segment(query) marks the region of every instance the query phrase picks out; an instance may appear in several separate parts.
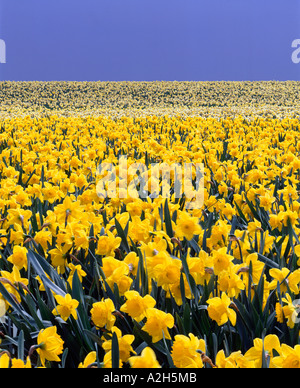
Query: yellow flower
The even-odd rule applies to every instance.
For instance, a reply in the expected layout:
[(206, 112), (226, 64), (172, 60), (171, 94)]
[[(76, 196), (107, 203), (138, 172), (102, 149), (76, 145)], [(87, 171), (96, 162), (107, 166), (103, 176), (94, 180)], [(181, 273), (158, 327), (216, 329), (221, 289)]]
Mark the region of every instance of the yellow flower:
[(31, 201), (29, 197), (25, 191), (24, 190), (21, 190), (15, 195), (15, 199), (17, 203), (23, 207), (27, 206), (31, 206)]
[[(234, 215), (236, 214), (236, 210), (228, 203), (226, 203), (224, 209), (223, 207), (222, 214), (224, 218), (224, 215), (227, 219), (231, 221), (233, 216)], [(227, 190), (227, 187), (226, 188)]]
[(216, 356), (216, 367), (224, 369), (227, 368), (233, 369), (234, 368), (238, 368), (238, 367), (235, 360), (230, 357), (226, 357), (225, 354), (224, 350), (223, 349), (219, 351)]
[(148, 275), (150, 278), (154, 278), (154, 275), (156, 266), (160, 265), (164, 266), (163, 265), (168, 262), (169, 257), (169, 253), (164, 251), (156, 251), (150, 256), (146, 256), (146, 261), (147, 265)]
[(227, 357), (225, 357), (225, 355), (224, 350), (220, 350), (217, 354), (216, 359), (216, 367), (221, 368), (231, 368), (229, 369), (237, 368), (246, 369), (255, 368), (255, 362), (251, 360), (248, 360), (245, 356), (241, 354), (241, 351), (233, 352)]
[(280, 291), (284, 293), (286, 293), (288, 288), (287, 289), (287, 285), (293, 293), (297, 294), (299, 293), (300, 273), (300, 269), (298, 269), (293, 272), (292, 272), (287, 268), (285, 267), (281, 269), (274, 268), (270, 269), (269, 273), (271, 277), (275, 278), (274, 279), (270, 284), (271, 289), (275, 289), (277, 286), (278, 281), (280, 284)]
[(297, 310), (297, 306), (293, 304), (293, 302), (290, 295), (288, 294), (286, 294), (286, 298), (282, 298), (282, 301), (287, 304), (281, 308), (284, 316), (287, 320), (287, 324), (289, 328), (293, 329), (294, 328), (298, 313)]
[(97, 355), (95, 351), (92, 351), (86, 356), (83, 362), (79, 364), (78, 368), (80, 369), (84, 369), (89, 367), (92, 364), (96, 362)]
[(14, 246), (13, 250), (13, 254), (10, 256), (9, 256), (7, 260), (13, 264), (20, 270), (24, 267), (26, 271), (27, 269), (27, 249), (24, 247), (18, 246)]
[(272, 207), (272, 205), (275, 200), (275, 198), (268, 192), (266, 192), (264, 196), (260, 196), (260, 206), (266, 211), (270, 211)]
[(200, 352), (205, 353), (205, 342), (203, 339), (199, 340), (196, 336), (191, 333), (187, 336), (183, 335), (176, 335), (174, 339), (175, 339), (173, 343), (171, 354), (175, 367), (180, 368), (202, 368), (203, 364)]
[(154, 308), (147, 308), (147, 320), (145, 324), (142, 329), (148, 333), (152, 338), (153, 343), (157, 342), (163, 338), (163, 334), (166, 339), (171, 339), (168, 329), (169, 328), (171, 329), (174, 325), (174, 318), (170, 313), (166, 313), (158, 309)]
[(147, 309), (152, 308), (155, 306), (156, 302), (154, 298), (149, 295), (145, 295), (143, 298), (137, 291), (132, 290), (125, 292), (125, 294), (126, 302), (121, 306), (120, 311), (127, 313), (130, 316), (138, 322), (142, 321), (145, 317), (147, 313)]
[(147, 219), (142, 220), (139, 216), (134, 216), (133, 215), (132, 220), (129, 224), (129, 228), (128, 235), (134, 242), (145, 242), (145, 243), (149, 242), (150, 238), (150, 232), (152, 232), (152, 228), (150, 224), (150, 221)]
[(62, 193), (58, 188), (58, 187), (53, 185), (53, 184), (46, 182), (44, 183), (45, 187), (43, 189), (42, 187), (43, 200), (48, 201), (52, 204), (56, 200), (61, 198), (62, 197)]
[(76, 308), (78, 307), (79, 303), (77, 300), (73, 299), (72, 298), (70, 294), (66, 294), (65, 297), (64, 297), (60, 295), (55, 295), (55, 298), (58, 304), (53, 310), (52, 313), (55, 315), (60, 315), (61, 318), (65, 321), (67, 321), (71, 314), (76, 321), (77, 319), (77, 313)]
[(128, 265), (129, 271), (133, 276), (136, 276), (137, 274), (139, 259), (138, 255), (134, 252), (129, 252), (125, 257), (123, 261)]
[[(167, 254), (168, 242), (164, 239), (167, 237), (163, 236), (165, 237), (156, 242), (150, 242), (147, 244), (146, 244), (142, 242), (140, 247), (142, 254), (146, 256), (146, 258), (152, 257), (157, 255), (157, 254), (161, 252)], [(172, 243), (170, 246), (172, 247)]]
[(293, 211), (289, 209), (289, 210), (286, 211), (282, 213), (282, 221), (284, 226), (288, 226), (288, 220), (289, 220), (292, 227), (296, 227), (295, 226), (298, 220), (298, 215), (296, 211)]
[(23, 288), (25, 293), (27, 292), (25, 287), (28, 286), (29, 281), (25, 278), (21, 278), (20, 272), (18, 268), (14, 265), (11, 273), (7, 271), (1, 271), (1, 277), (7, 280), (5, 281), (1, 280), (7, 290), (16, 297), (20, 304), (21, 298), (18, 291), (17, 290), (19, 285), (23, 286)]
[(207, 245), (211, 250), (213, 249), (217, 249), (221, 247), (227, 246), (228, 236), (229, 233), (231, 228), (231, 225), (225, 221), (219, 220), (216, 224), (212, 226), (211, 231), (211, 237), (207, 239)]
[(52, 326), (41, 330), (38, 335), (37, 342), (38, 346), (37, 351), (40, 357), (42, 365), (45, 366), (45, 360), (59, 362), (60, 360), (59, 356), (63, 351), (63, 346), (64, 342), (61, 337), (57, 333), (57, 326)]
[(28, 222), (32, 214), (33, 213), (29, 210), (17, 209), (9, 209), (8, 212), (8, 221), (9, 225), (13, 225), (17, 224), (27, 229), (29, 225), (29, 222)]
[(129, 202), (126, 206), (126, 209), (132, 217), (137, 216), (141, 216), (143, 208), (142, 205), (142, 201), (134, 201), (130, 203)]
[(218, 275), (224, 270), (228, 270), (230, 266), (230, 264), (234, 258), (231, 255), (227, 254), (227, 247), (223, 247), (221, 248), (212, 252), (213, 264), (214, 272), (217, 276)]
[[(183, 302), (182, 299), (182, 295), (180, 278), (178, 278), (177, 282), (174, 283), (170, 285), (169, 290), (169, 294), (167, 294), (167, 296), (168, 298), (170, 293), (175, 300), (175, 301), (178, 306), (181, 306)], [(185, 294), (185, 298), (190, 299), (192, 299), (192, 294), (190, 286), (184, 273), (182, 273), (183, 277), (184, 286)]]
[(188, 240), (192, 240), (194, 236), (194, 235), (198, 235), (202, 233), (202, 229), (198, 223), (198, 219), (199, 218), (190, 216), (188, 213), (184, 212), (183, 211), (180, 215), (176, 225), (175, 232), (176, 236), (181, 239), (184, 237)]
[(278, 353), (281, 355), (278, 356), (273, 358), (273, 363), (276, 367), (286, 369), (296, 369), (300, 368), (300, 345), (295, 345), (294, 349), (290, 346), (286, 344), (282, 344), (281, 349), (282, 350)]
[(48, 247), (48, 243), (50, 243), (52, 239), (52, 235), (50, 231), (44, 230), (40, 230), (42, 231), (37, 232), (34, 238), (35, 241), (42, 246), (43, 249), (46, 253), (46, 251)]
[(245, 354), (245, 358), (250, 361), (254, 361), (255, 363), (256, 368), (261, 368), (262, 364), (263, 350), (264, 348), (265, 355), (270, 358), (271, 362), (272, 361), (273, 355), (273, 349), (275, 349), (279, 354), (280, 352), (280, 347), (281, 349), (279, 338), (275, 335), (271, 334), (266, 336), (263, 341), (261, 338), (259, 338), (254, 339), (253, 344), (254, 346), (249, 349)]
[[(119, 355), (120, 359), (123, 363), (127, 362), (131, 354), (136, 354), (132, 347), (132, 344), (135, 339), (134, 335), (127, 334), (123, 336), (121, 330), (114, 326), (111, 331), (117, 335), (119, 348)], [(105, 340), (102, 346), (105, 351), (106, 352), (111, 351), (112, 347), (112, 340)]]
[(245, 289), (245, 285), (241, 279), (237, 274), (238, 267), (231, 263), (230, 267), (229, 267), (228, 271), (225, 270), (220, 273), (218, 277), (218, 282), (220, 291), (222, 291), (226, 292), (229, 297), (232, 298), (234, 297), (237, 298), (241, 291)]
[(49, 250), (48, 252), (51, 256), (51, 262), (54, 267), (58, 267), (59, 271), (63, 274), (65, 272), (65, 268), (67, 265), (67, 253), (69, 250), (70, 249), (68, 245), (66, 243), (66, 245)]
[(72, 290), (73, 275), (74, 276), (75, 271), (77, 271), (77, 275), (79, 279), (80, 282), (82, 282), (84, 276), (85, 277), (87, 275), (85, 271), (83, 269), (82, 271), (82, 266), (80, 264), (76, 265), (69, 263), (68, 266), (69, 267), (71, 271), (70, 272), (67, 280)]
[(12, 364), (11, 368), (14, 369), (31, 369), (32, 365), (29, 357), (27, 357), (26, 364), (23, 360), (17, 359), (12, 359)]
[[(104, 364), (103, 368), (108, 369), (112, 369), (112, 351), (107, 351), (109, 352), (106, 352), (104, 356), (103, 363)], [(119, 359), (119, 368), (122, 368), (122, 362), (120, 358)]]
[(157, 283), (158, 286), (162, 286), (163, 289), (167, 291), (168, 290), (170, 285), (176, 283), (180, 278), (180, 276), (182, 264), (181, 260), (177, 259), (173, 259), (169, 256), (164, 263), (156, 265), (153, 271), (154, 278), (156, 279)]
[(14, 229), (11, 229), (10, 234), (11, 232), (10, 239), (13, 243), (17, 245), (21, 245), (23, 243), (24, 239), (24, 232), (21, 225), (17, 224), (15, 224), (14, 227)]
[(142, 368), (146, 369), (155, 368), (162, 368), (157, 360), (155, 352), (149, 347), (145, 347), (142, 352), (140, 356), (133, 356), (128, 359), (131, 368)]
[(55, 207), (54, 214), (55, 214), (57, 218), (57, 222), (61, 224), (67, 224), (67, 222), (76, 221), (83, 219), (83, 215), (82, 208), (79, 201), (72, 201), (71, 197), (67, 195), (62, 204), (60, 204)]
[(107, 236), (100, 236), (97, 243), (97, 247), (96, 252), (98, 255), (107, 256), (115, 256), (115, 252), (114, 251), (119, 247), (121, 243), (121, 239), (120, 237), (116, 237), (109, 231), (107, 231)]
[(123, 269), (122, 271), (125, 273), (129, 272), (129, 268), (127, 264), (122, 261), (118, 260), (115, 258), (111, 256), (107, 256), (109, 257), (104, 257), (102, 260), (102, 269), (106, 277), (107, 278), (108, 278), (113, 275), (114, 272), (117, 268), (122, 267)]
[(275, 214), (271, 214), (270, 216), (269, 223), (272, 229), (273, 230), (277, 228), (281, 233), (282, 227), (282, 221), (283, 217), (279, 215)]
[(282, 307), (280, 303), (276, 303), (275, 308), (276, 314), (276, 318), (279, 323), (284, 323), (284, 315)]
[(87, 181), (84, 175), (81, 173), (78, 177), (76, 181), (76, 186), (77, 186), (81, 189), (82, 187), (87, 186)]
[(10, 364), (10, 358), (7, 353), (3, 353), (0, 357), (0, 369), (8, 369)]
[[(46, 291), (45, 286), (44, 288), (44, 284), (40, 277), (41, 276), (36, 276), (36, 279), (39, 283), (39, 290), (42, 291)], [(45, 273), (45, 276), (51, 281), (52, 281), (49, 275)]]
[(92, 306), (91, 313), (91, 318), (96, 327), (102, 328), (106, 327), (107, 330), (110, 330), (113, 326), (115, 322), (116, 318), (113, 314), (114, 310), (115, 312), (115, 307), (112, 300), (108, 298), (106, 299), (103, 298), (102, 301), (94, 303)]
[[(249, 269), (251, 262), (252, 270), (252, 275), (251, 273), (253, 284), (258, 284), (265, 266), (264, 263), (259, 260), (258, 257), (257, 253), (253, 253), (248, 255), (244, 261), (245, 261), (245, 263), (240, 265), (240, 269), (246, 266)], [(248, 272), (242, 272), (242, 277), (246, 287), (246, 289), (248, 288), (249, 276)]]
[(118, 287), (119, 293), (122, 297), (126, 291), (128, 291), (133, 281), (133, 279), (127, 275), (129, 275), (129, 268), (126, 264), (125, 266), (122, 265), (117, 268), (113, 271), (112, 275), (106, 278), (106, 281), (109, 286), (113, 291), (115, 283)]
[(211, 319), (216, 321), (219, 326), (221, 326), (225, 324), (229, 319), (233, 326), (235, 326), (236, 322), (236, 312), (230, 308), (231, 302), (230, 298), (225, 294), (227, 293), (222, 292), (221, 297), (221, 298), (217, 297), (211, 298), (207, 300), (207, 304), (209, 305), (207, 309), (209, 316)]
[(207, 284), (210, 279), (213, 272), (212, 268), (213, 264), (213, 260), (211, 256), (206, 252), (204, 250), (200, 250), (198, 257), (190, 257), (188, 253), (187, 260), (187, 262), (190, 274), (194, 279), (196, 283), (197, 284), (204, 285), (206, 280)]

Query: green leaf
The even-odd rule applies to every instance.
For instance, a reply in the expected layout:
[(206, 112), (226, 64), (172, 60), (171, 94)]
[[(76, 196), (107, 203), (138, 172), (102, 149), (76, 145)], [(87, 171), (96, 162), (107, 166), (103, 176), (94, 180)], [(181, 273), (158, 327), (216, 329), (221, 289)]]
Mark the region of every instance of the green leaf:
[(191, 331), (192, 325), (191, 314), (191, 310), (188, 303), (186, 303), (184, 307), (183, 316), (183, 322), (184, 328), (186, 333), (190, 333)]
[[(185, 255), (182, 255), (181, 259), (184, 272), (186, 276), (187, 281), (192, 294), (194, 297), (197, 302), (199, 298), (199, 293), (197, 287), (197, 286), (193, 278), (190, 274), (189, 269)], [(179, 259), (175, 257), (174, 257), (174, 259)]]
[(147, 267), (144, 262), (144, 258), (142, 253), (140, 249), (138, 249), (138, 254), (139, 260), (137, 273), (136, 282), (136, 289), (139, 290), (141, 296), (146, 296), (149, 292), (149, 284), (148, 280)]
[(264, 290), (264, 276), (266, 265), (263, 270), (258, 284), (254, 291), (255, 292), (252, 303), (256, 310), (257, 311), (261, 313), (262, 313), (263, 306)]
[(114, 332), (112, 336), (112, 368), (119, 368), (119, 360), (120, 362), (119, 355), (119, 345), (118, 338), (115, 332)]
[(91, 331), (86, 329), (83, 330), (83, 331), (87, 336), (101, 347), (102, 347), (103, 342), (99, 336)]
[(184, 306), (186, 302), (185, 295), (185, 291), (184, 280), (182, 272), (180, 275), (180, 289), (182, 302), (183, 306)]
[(258, 258), (267, 265), (267, 266), (271, 268), (275, 268), (279, 269), (280, 268), (278, 264), (274, 261), (268, 258), (260, 253), (256, 253), (258, 254)]
[[(27, 254), (27, 258), (37, 274), (41, 279), (45, 287), (49, 287), (51, 289), (57, 294), (65, 296), (66, 292), (65, 284), (58, 274), (54, 269), (46, 260), (46, 259), (41, 256), (32, 250), (28, 250)], [(46, 277), (46, 273), (50, 277), (51, 281)]]
[(166, 198), (164, 206), (164, 217), (166, 228), (166, 232), (169, 237), (172, 238), (174, 235), (173, 231), (171, 218), (168, 204), (168, 200)]
[(37, 326), (39, 329), (40, 330), (45, 329), (45, 325), (44, 324), (39, 318), (36, 312), (36, 307), (32, 300), (31, 296), (28, 293), (25, 298), (28, 307), (31, 315), (34, 320), (35, 321)]
[(184, 326), (181, 316), (177, 313), (175, 313), (176, 325), (178, 328), (180, 334), (186, 335), (188, 334), (185, 329)]
[(264, 346), (264, 341), (265, 333), (265, 329), (264, 332), (262, 336), (263, 345), (262, 350), (262, 369), (267, 369), (269, 366), (267, 360), (265, 351)]
[(24, 332), (25, 331), (21, 330), (18, 336), (18, 359), (24, 360)]
[(90, 322), (85, 306), (85, 299), (83, 290), (82, 285), (79, 279), (78, 275), (77, 270), (75, 270), (72, 281), (72, 298), (78, 301), (79, 303), (77, 310), (78, 318), (78, 322), (81, 327), (82, 324), (81, 330), (86, 329), (91, 329)]
[(128, 253), (130, 252), (130, 249), (127, 238), (128, 233), (129, 221), (128, 222), (124, 230), (116, 218), (115, 219), (115, 224), (119, 238), (120, 236), (122, 240), (121, 244), (124, 250)]
[(164, 331), (163, 333), (163, 341), (166, 352), (166, 354), (169, 366), (168, 364), (168, 366), (171, 368), (175, 368), (171, 354), (166, 341)]
[(245, 225), (249, 224), (248, 223), (247, 220), (245, 216), (236, 202), (234, 202), (235, 208), (236, 208), (241, 219), (244, 221)]
[[(11, 305), (14, 310), (26, 320), (29, 318), (31, 318), (29, 314), (26, 313), (11, 295), (6, 289), (0, 281), (0, 293), (7, 302)], [(29, 321), (28, 322), (29, 324)]]
[(66, 362), (69, 349), (67, 348), (66, 348), (63, 353), (62, 355), (61, 362), (61, 368), (65, 369), (66, 367)]
[(201, 250), (201, 248), (197, 242), (196, 242), (194, 238), (193, 239), (188, 241), (188, 245), (194, 250), (196, 255), (198, 255)]

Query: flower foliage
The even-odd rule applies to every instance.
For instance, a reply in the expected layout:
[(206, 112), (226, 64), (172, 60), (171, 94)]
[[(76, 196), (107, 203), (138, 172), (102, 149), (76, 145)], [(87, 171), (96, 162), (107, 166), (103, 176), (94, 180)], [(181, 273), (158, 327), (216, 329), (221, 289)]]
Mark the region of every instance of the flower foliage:
[[(144, 104), (145, 85), (121, 83), (118, 95), (113, 84), (80, 84), (80, 94), (71, 97), (76, 84), (70, 83), (66, 94), (61, 93), (68, 84), (26, 84), (3, 83), (0, 100), (5, 92), (12, 102), (3, 104), (0, 131), (0, 367), (91, 368), (262, 368), (300, 367), (299, 333), (300, 255), (299, 193), (300, 187), (300, 123), (295, 111), (290, 115), (286, 112), (300, 92), (293, 83), (280, 85), (274, 83), (214, 84), (157, 84), (157, 110), (161, 101), (160, 114), (137, 114), (138, 103)], [(150, 183), (146, 188), (146, 196), (130, 196), (129, 192), (114, 198), (98, 195), (99, 163), (111, 163), (119, 173), (119, 155), (126, 155), (128, 166), (141, 162), (148, 167), (155, 163), (204, 163), (204, 203), (201, 209), (189, 209), (186, 197), (177, 198), (174, 194), (174, 174), (170, 178), (169, 197), (150, 194)], [(103, 87), (119, 96), (112, 107), (119, 115), (99, 114), (95, 107), (103, 98)], [(264, 92), (272, 113), (244, 112), (246, 104), (254, 101)], [(26, 116), (26, 101), (17, 103), (19, 93), (26, 95), (26, 88), (33, 89), (42, 97), (30, 106), (34, 114)], [(219, 117), (191, 115), (195, 107), (209, 109), (208, 96), (223, 110)], [(235, 117), (227, 117), (224, 94), (227, 90), (231, 113), (241, 105), (241, 93), (246, 102)], [(126, 89), (131, 91), (132, 114), (121, 115)], [(171, 101), (183, 111), (188, 106), (189, 114), (166, 114), (165, 108), (171, 106)], [(162, 179), (150, 174), (149, 180), (162, 189)], [(85, 92), (88, 88), (90, 114), (79, 110), (87, 103)], [(57, 90), (62, 99), (49, 98), (49, 90)], [(128, 172), (128, 184), (135, 182), (138, 176)], [(284, 100), (280, 109), (279, 88)], [(193, 95), (185, 104), (188, 89)], [(156, 85), (148, 85), (151, 95)], [(155, 108), (147, 104), (148, 113)], [(202, 89), (204, 102), (199, 102)], [(121, 182), (116, 173), (116, 184)], [(59, 112), (59, 100), (63, 109)]]

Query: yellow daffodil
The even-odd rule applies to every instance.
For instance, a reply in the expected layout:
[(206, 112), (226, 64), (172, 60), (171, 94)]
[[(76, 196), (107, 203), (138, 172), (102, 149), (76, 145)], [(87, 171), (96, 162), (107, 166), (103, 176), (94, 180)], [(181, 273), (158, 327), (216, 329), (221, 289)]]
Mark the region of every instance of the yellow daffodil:
[(179, 219), (177, 222), (175, 232), (178, 238), (182, 239), (184, 237), (188, 240), (192, 240), (194, 236), (195, 235), (199, 235), (202, 231), (201, 227), (199, 225), (198, 220), (196, 217), (192, 217), (187, 213), (184, 212), (180, 214)]
[(152, 368), (161, 368), (161, 367), (156, 357), (156, 356), (155, 352), (149, 347), (145, 347), (142, 352), (140, 356), (133, 356), (128, 359), (129, 363), (132, 369), (133, 368), (149, 369)]
[(201, 353), (205, 353), (206, 349), (205, 341), (203, 339), (199, 340), (199, 339), (191, 333), (187, 336), (181, 335), (176, 335), (174, 339), (175, 339), (172, 349), (171, 353), (174, 364), (177, 368), (202, 368), (203, 364), (201, 356)]
[(163, 338), (163, 335), (167, 339), (171, 339), (168, 329), (173, 328), (174, 324), (174, 319), (172, 315), (155, 308), (147, 308), (147, 320), (145, 324), (142, 329), (148, 333), (152, 338), (153, 343), (157, 342)]
[(113, 314), (114, 310), (115, 312), (115, 307), (112, 300), (108, 298), (106, 299), (102, 299), (102, 301), (94, 303), (92, 306), (91, 313), (91, 318), (96, 327), (97, 327), (101, 328), (106, 327), (107, 330), (110, 330), (113, 326), (115, 322), (116, 318)]
[(52, 313), (55, 315), (60, 315), (61, 318), (65, 321), (67, 321), (71, 315), (72, 315), (75, 320), (77, 320), (77, 312), (76, 310), (79, 304), (78, 300), (72, 299), (72, 298), (70, 294), (66, 294), (65, 297), (64, 297), (60, 295), (55, 295), (55, 298), (58, 304), (53, 310)]
[[(133, 348), (132, 349), (132, 344), (135, 339), (134, 335), (127, 334), (123, 336), (121, 330), (114, 326), (111, 331), (113, 332), (111, 333), (116, 333), (118, 339), (119, 353), (120, 360), (124, 363), (126, 363), (132, 354), (136, 354)], [(104, 340), (103, 345), (103, 349), (107, 352), (111, 351), (112, 345), (112, 340)]]
[(83, 362), (79, 364), (78, 368), (80, 369), (84, 369), (89, 367), (91, 365), (96, 362), (97, 356), (96, 352), (94, 351), (92, 351), (86, 356)]
[(8, 354), (7, 353), (3, 353), (0, 357), (0, 369), (8, 369), (10, 364), (10, 358)]
[(12, 263), (20, 270), (24, 267), (26, 271), (27, 269), (27, 249), (24, 247), (18, 246), (14, 246), (12, 255), (8, 257), (8, 261), (9, 261)]
[(57, 334), (57, 326), (52, 326), (41, 330), (38, 335), (37, 340), (38, 347), (37, 348), (37, 352), (40, 357), (42, 365), (45, 366), (45, 361), (52, 361), (59, 362), (60, 360), (59, 355), (62, 354), (64, 342), (59, 334)]
[(231, 301), (229, 297), (227, 296), (225, 292), (222, 292), (221, 298), (217, 297), (211, 298), (207, 300), (208, 307), (207, 310), (210, 318), (217, 322), (218, 325), (221, 326), (225, 324), (229, 320), (232, 324), (234, 327), (236, 323), (236, 312), (229, 306), (231, 305)]
[[(248, 350), (245, 354), (245, 358), (249, 360), (250, 361), (254, 361), (255, 363), (256, 368), (261, 368), (262, 362), (262, 357), (264, 356), (270, 358), (271, 361), (273, 357), (273, 349), (275, 349), (279, 354), (281, 350), (281, 347), (280, 342), (277, 336), (271, 334), (266, 336), (263, 341), (261, 338), (258, 338), (254, 339), (253, 344), (254, 346)], [(264, 350), (264, 355), (263, 354), (263, 348)]]
[(126, 291), (124, 295), (127, 301), (120, 307), (120, 311), (127, 313), (131, 317), (138, 322), (142, 321), (146, 317), (148, 309), (154, 307), (156, 303), (155, 299), (149, 295), (145, 295), (143, 298), (137, 291), (132, 290)]

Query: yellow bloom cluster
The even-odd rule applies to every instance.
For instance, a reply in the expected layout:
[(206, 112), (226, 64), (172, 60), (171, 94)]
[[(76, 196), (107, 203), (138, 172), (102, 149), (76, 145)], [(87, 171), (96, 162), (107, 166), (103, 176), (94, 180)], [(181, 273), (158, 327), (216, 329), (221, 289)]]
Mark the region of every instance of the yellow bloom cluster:
[[(67, 115), (72, 108), (67, 95), (61, 101), (65, 113), (47, 115), (44, 98), (32, 105), (37, 115), (16, 115), (27, 107), (12, 103), (15, 117), (6, 105), (7, 116), (0, 121), (0, 336), (0, 367), (47, 367), (60, 362), (81, 368), (113, 366), (139, 368), (157, 368), (171, 366), (178, 368), (216, 367), (221, 368), (300, 367), (298, 308), (300, 289), (300, 205), (299, 200), (300, 180), (300, 121), (295, 114), (281, 118), (255, 115), (216, 118), (193, 115), (131, 115), (116, 117), (95, 114), (97, 96), (89, 99), (90, 114)], [(178, 198), (174, 195), (175, 174), (171, 171), (167, 200), (162, 192), (152, 196), (151, 183), (160, 190), (166, 188), (150, 167), (155, 163), (204, 165), (203, 208), (188, 208), (186, 197)], [(222, 84), (161, 84), (157, 86), (162, 107), (170, 105), (170, 90), (182, 97), (188, 89), (192, 94), (190, 110), (199, 103), (199, 95), (221, 88), (222, 92), (215, 97), (220, 107), (228, 89), (228, 105), (241, 103), (236, 96), (246, 88), (253, 89), (250, 98), (264, 90), (269, 106), (277, 101), (278, 83), (230, 85)], [(112, 191), (112, 181), (107, 181), (99, 193), (99, 183), (104, 177), (98, 168), (105, 163), (113, 165), (117, 196), (110, 198), (102, 194)], [(132, 195), (131, 185), (140, 182), (141, 175), (129, 168), (141, 163), (149, 169), (144, 196)], [(85, 105), (87, 98), (107, 86), (100, 83), (93, 85), (83, 84), (79, 87), (90, 92), (79, 104)], [(284, 107), (295, 103), (289, 98), (288, 89), (298, 93), (297, 84), (284, 83)], [(121, 188), (121, 158), (126, 155), (128, 188)], [(49, 84), (32, 83), (25, 86), (47, 96)], [(22, 335), (11, 343), (8, 320), (12, 320)], [(144, 86), (124, 83), (119, 98), (129, 89), (144, 94)], [(26, 344), (23, 356), (15, 357), (13, 347), (23, 339)], [(57, 96), (47, 107), (59, 111)], [(4, 83), (1, 93), (9, 93), (14, 86)], [(64, 85), (57, 83), (52, 87), (61, 95)]]

